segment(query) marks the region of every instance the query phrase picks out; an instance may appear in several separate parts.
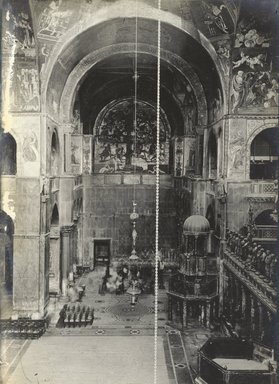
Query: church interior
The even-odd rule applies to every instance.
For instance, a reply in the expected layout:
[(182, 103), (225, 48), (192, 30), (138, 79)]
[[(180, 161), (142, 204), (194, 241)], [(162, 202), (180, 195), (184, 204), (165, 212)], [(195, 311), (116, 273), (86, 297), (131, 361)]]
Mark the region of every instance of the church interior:
[(279, 141), (278, 4), (276, 0), (2, 0), (0, 173), (0, 263), (1, 267), (0, 360), (3, 383), (65, 383), (136, 384), (143, 383), (180, 384), (265, 383), (277, 383), (278, 340), (277, 336), (278, 170)]

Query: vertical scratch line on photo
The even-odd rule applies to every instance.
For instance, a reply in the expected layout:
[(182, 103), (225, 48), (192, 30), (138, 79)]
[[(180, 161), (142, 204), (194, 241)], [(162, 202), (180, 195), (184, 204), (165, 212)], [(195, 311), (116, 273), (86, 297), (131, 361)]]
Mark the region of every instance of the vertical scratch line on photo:
[[(160, 15), (158, 19), (157, 52), (157, 108), (156, 145), (156, 214), (155, 221), (156, 219), (155, 228), (155, 276), (154, 293), (155, 297), (154, 314), (154, 384), (157, 384), (158, 344), (158, 255), (159, 249), (158, 245), (159, 241), (159, 205), (160, 171), (159, 167), (160, 145), (160, 73), (161, 37), (161, 22)], [(161, 7), (161, 0), (158, 0), (158, 9), (160, 13)]]

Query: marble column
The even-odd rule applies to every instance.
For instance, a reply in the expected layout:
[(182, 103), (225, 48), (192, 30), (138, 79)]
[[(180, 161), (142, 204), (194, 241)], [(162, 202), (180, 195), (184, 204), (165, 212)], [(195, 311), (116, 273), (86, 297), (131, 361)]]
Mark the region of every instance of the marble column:
[(61, 227), (61, 231), (62, 253), (62, 295), (67, 295), (68, 277), (70, 271), (71, 249), (71, 241), (72, 225), (68, 225), (70, 226), (65, 226)]
[(258, 304), (258, 319), (257, 330), (258, 336), (261, 341), (263, 340), (263, 333), (264, 335), (263, 328), (263, 309), (264, 309), (261, 303), (259, 301)]
[(208, 328), (210, 327), (211, 319), (211, 304), (210, 300), (207, 300), (206, 303), (206, 327)]
[(223, 313), (224, 309), (224, 298), (226, 282), (225, 281), (226, 277), (225, 272), (223, 261), (224, 260), (220, 260), (220, 264), (219, 277), (218, 281), (219, 283), (219, 314)]
[(227, 303), (227, 307), (229, 310), (229, 314), (230, 318), (232, 316), (233, 306), (233, 289), (232, 285), (233, 283), (232, 276), (230, 272), (228, 272), (228, 285), (227, 292), (228, 290), (227, 298), (228, 302)]
[[(245, 301), (246, 299), (245, 308), (245, 324), (246, 326), (250, 326), (251, 324), (251, 295), (249, 291), (245, 290)], [(250, 331), (249, 329), (249, 333), (251, 333)]]
[(172, 297), (169, 294), (168, 296), (168, 320), (171, 321), (172, 321), (173, 317), (173, 311), (172, 313), (173, 307)]
[(187, 327), (187, 300), (184, 300), (183, 303), (183, 314), (182, 325), (182, 329), (188, 328)]
[(203, 178), (207, 178), (208, 174), (208, 162), (209, 164), (208, 157), (208, 145), (209, 137), (208, 128), (207, 128), (205, 129), (204, 130), (204, 138), (203, 155), (203, 175), (202, 173)]
[(60, 271), (61, 267), (60, 262), (60, 228), (57, 226), (52, 226), (50, 230), (50, 238), (49, 261), (49, 284), (50, 292), (52, 293), (59, 294), (60, 292)]
[(245, 317), (246, 305), (246, 291), (243, 285), (241, 285), (241, 311), (242, 317)]
[(80, 215), (77, 227), (77, 261), (78, 265), (83, 265), (83, 225), (84, 219), (83, 214), (80, 214)]
[(219, 305), (219, 301), (218, 296), (215, 300), (214, 307), (214, 314), (215, 318), (219, 317), (220, 310)]
[(255, 313), (256, 315), (255, 311), (256, 303), (255, 299), (251, 294), (251, 324), (250, 322), (251, 326), (251, 334), (254, 335), (256, 330), (256, 318)]

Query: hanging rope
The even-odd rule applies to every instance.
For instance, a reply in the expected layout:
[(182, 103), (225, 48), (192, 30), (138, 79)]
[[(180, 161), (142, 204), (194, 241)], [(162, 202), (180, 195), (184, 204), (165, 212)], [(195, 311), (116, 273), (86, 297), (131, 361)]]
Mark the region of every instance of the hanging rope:
[[(159, 251), (159, 194), (160, 180), (159, 176), (160, 154), (160, 67), (161, 45), (161, 22), (159, 17), (158, 24), (158, 29), (157, 52), (157, 119), (156, 142), (156, 205), (155, 228), (155, 276), (154, 293), (155, 297), (154, 314), (154, 384), (157, 384), (157, 368), (158, 346), (158, 267), (158, 263), (159, 259), (158, 255)], [(161, 11), (161, 0), (158, 0), (158, 10)]]

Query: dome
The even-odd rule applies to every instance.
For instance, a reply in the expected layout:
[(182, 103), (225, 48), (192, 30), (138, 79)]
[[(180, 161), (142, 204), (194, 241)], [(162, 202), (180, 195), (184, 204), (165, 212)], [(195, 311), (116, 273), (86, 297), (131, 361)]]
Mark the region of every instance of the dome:
[(210, 229), (210, 225), (208, 220), (203, 216), (199, 215), (192, 215), (186, 219), (183, 225), (183, 233), (186, 234), (204, 234), (209, 233)]

